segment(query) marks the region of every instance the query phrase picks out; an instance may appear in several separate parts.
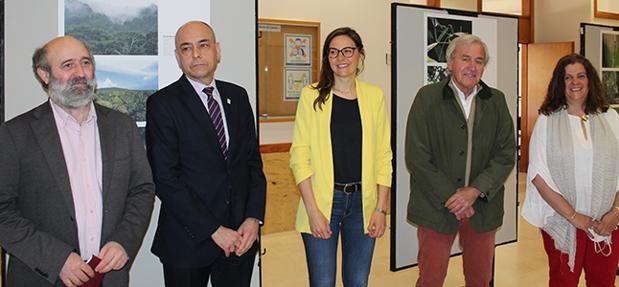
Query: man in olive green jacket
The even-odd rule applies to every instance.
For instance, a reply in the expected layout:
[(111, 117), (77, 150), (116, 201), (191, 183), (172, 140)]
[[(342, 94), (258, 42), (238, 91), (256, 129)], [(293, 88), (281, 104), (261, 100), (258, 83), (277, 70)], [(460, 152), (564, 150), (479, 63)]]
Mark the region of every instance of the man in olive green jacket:
[(502, 225), (503, 214), (504, 182), (512, 171), (515, 163), (515, 137), (514, 126), (503, 93), (486, 85), (481, 79), (488, 58), (487, 47), (477, 36), (464, 35), (452, 41), (447, 49), (449, 78), (440, 82), (422, 87), (417, 94), (408, 116), (405, 149), (406, 164), (411, 175), (410, 182), (411, 191), (408, 206), (408, 220), (416, 225), (418, 231), (419, 247), (418, 258), (420, 273), (417, 285), (425, 287), (442, 286), (446, 274), (451, 247), (456, 235), (460, 234), (460, 243), (463, 250), (463, 260), (466, 286), (488, 286), (491, 279), (496, 229)]

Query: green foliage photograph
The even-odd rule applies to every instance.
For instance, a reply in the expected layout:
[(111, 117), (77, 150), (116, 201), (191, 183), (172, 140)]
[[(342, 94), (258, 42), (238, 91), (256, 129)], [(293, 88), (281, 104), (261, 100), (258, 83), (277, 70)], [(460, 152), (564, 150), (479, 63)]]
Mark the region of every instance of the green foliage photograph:
[(147, 98), (158, 89), (158, 62), (156, 57), (144, 56), (94, 56), (97, 64), (96, 74), (98, 90), (97, 91), (97, 103), (125, 113), (135, 119), (138, 123), (146, 121), (145, 111)]
[(65, 0), (64, 4), (65, 20), (65, 34), (73, 36), (84, 41), (95, 55), (158, 55), (158, 32), (157, 23), (158, 9), (155, 0), (129, 1), (125, 0), (108, 0), (104, 1), (90, 0)]
[(619, 68), (619, 34), (615, 33), (602, 33), (602, 68)]
[(609, 104), (619, 104), (619, 72), (615, 71), (602, 71), (602, 81), (605, 87), (606, 92), (608, 97)]
[(98, 89), (97, 94), (96, 102), (102, 105), (119, 111), (127, 114), (137, 121), (137, 122), (146, 121), (146, 107), (145, 107), (147, 98), (157, 90), (131, 90), (119, 88), (101, 88), (103, 89)]

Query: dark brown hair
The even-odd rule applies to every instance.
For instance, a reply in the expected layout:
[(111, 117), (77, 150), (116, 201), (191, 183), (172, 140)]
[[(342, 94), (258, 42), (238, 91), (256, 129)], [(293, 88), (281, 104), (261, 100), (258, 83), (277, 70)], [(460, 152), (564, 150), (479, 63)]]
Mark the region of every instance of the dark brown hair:
[[(329, 50), (330, 44), (335, 37), (343, 35), (349, 37), (354, 42), (356, 49), (361, 55), (361, 61), (363, 62), (365, 55), (364, 47), (360, 36), (355, 30), (349, 27), (341, 27), (332, 31), (326, 38), (322, 50), (322, 61), (319, 81), (313, 88), (320, 91), (318, 97), (315, 99), (313, 105), (315, 111), (317, 105), (322, 111), (322, 106), (327, 99), (330, 91), (334, 84), (334, 75), (329, 63)], [(357, 75), (361, 72), (358, 68)]]
[(574, 53), (563, 57), (558, 62), (555, 68), (550, 82), (548, 86), (547, 94), (545, 99), (539, 110), (540, 114), (548, 115), (561, 109), (567, 107), (567, 102), (565, 92), (565, 68), (569, 65), (579, 63), (584, 66), (588, 80), (588, 94), (586, 99), (584, 112), (587, 114), (593, 114), (601, 112), (606, 112), (609, 106), (606, 96), (606, 93), (599, 76), (596, 70), (588, 59), (579, 54)]

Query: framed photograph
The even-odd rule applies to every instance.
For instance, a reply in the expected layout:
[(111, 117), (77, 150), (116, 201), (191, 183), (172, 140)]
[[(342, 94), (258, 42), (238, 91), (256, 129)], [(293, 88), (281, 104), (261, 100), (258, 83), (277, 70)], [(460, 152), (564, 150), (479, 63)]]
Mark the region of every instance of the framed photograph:
[(146, 116), (146, 101), (149, 96), (158, 90), (158, 62), (156, 58), (145, 56), (95, 56), (97, 65), (96, 74), (98, 88), (96, 101), (100, 104), (127, 114), (136, 120), (138, 126), (145, 126)]
[(125, 0), (64, 0), (64, 33), (83, 40), (89, 47), (94, 55), (158, 55), (158, 0), (129, 1)]
[(285, 88), (284, 101), (298, 101), (302, 89), (311, 82), (311, 68), (285, 68)]
[(595, 17), (619, 20), (619, 2), (615, 0), (594, 0), (594, 15)]
[(443, 80), (447, 78), (449, 74), (446, 64), (440, 64), (432, 65), (428, 64), (427, 69), (427, 82), (430, 83), (435, 83)]
[(602, 30), (600, 36), (600, 65), (600, 77), (606, 91), (609, 103), (615, 108), (619, 105), (619, 32), (606, 30)]
[(450, 18), (427, 17), (426, 46), (427, 63), (446, 63), (446, 51), (450, 41), (464, 33), (471, 34), (472, 32), (472, 21)]
[(308, 66), (311, 65), (312, 43), (312, 35), (306, 34), (285, 34), (284, 40), (285, 50), (285, 65), (304, 65)]
[(615, 71), (603, 70), (602, 73), (602, 81), (607, 93), (608, 101), (611, 105), (619, 105), (619, 71)]
[(449, 74), (447, 67), (447, 48), (450, 42), (464, 33), (471, 34), (473, 30), (473, 21), (457, 16), (439, 15), (426, 14), (425, 27), (424, 32), (425, 50), (424, 72), (425, 76), (424, 80), (424, 84), (435, 83), (447, 78)]
[(602, 63), (601, 68), (619, 68), (619, 33), (615, 32), (606, 31), (602, 31)]

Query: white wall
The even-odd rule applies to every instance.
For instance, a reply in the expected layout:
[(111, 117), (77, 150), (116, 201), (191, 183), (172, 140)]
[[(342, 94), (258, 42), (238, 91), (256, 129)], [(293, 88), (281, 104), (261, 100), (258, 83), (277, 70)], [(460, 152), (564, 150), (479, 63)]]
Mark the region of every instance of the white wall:
[(543, 43), (548, 42), (557, 42), (574, 41), (575, 45), (575, 52), (580, 51), (580, 36), (579, 31), (580, 27), (580, 23), (589, 23), (614, 26), (619, 26), (619, 21), (601, 18), (595, 18), (593, 8), (593, 0), (576, 0), (572, 1), (558, 0), (544, 0), (542, 1), (535, 1), (534, 14), (535, 36), (535, 42)]
[(31, 66), (31, 58), (33, 51), (50, 39), (58, 35), (58, 6), (57, 1), (45, 1), (23, 0), (21, 1), (5, 1), (5, 20), (3, 24), (5, 28), (5, 64), (4, 71), (5, 80), (4, 84), (5, 92), (5, 120), (8, 120), (22, 113), (31, 109), (47, 100), (47, 96), (35, 78)]

